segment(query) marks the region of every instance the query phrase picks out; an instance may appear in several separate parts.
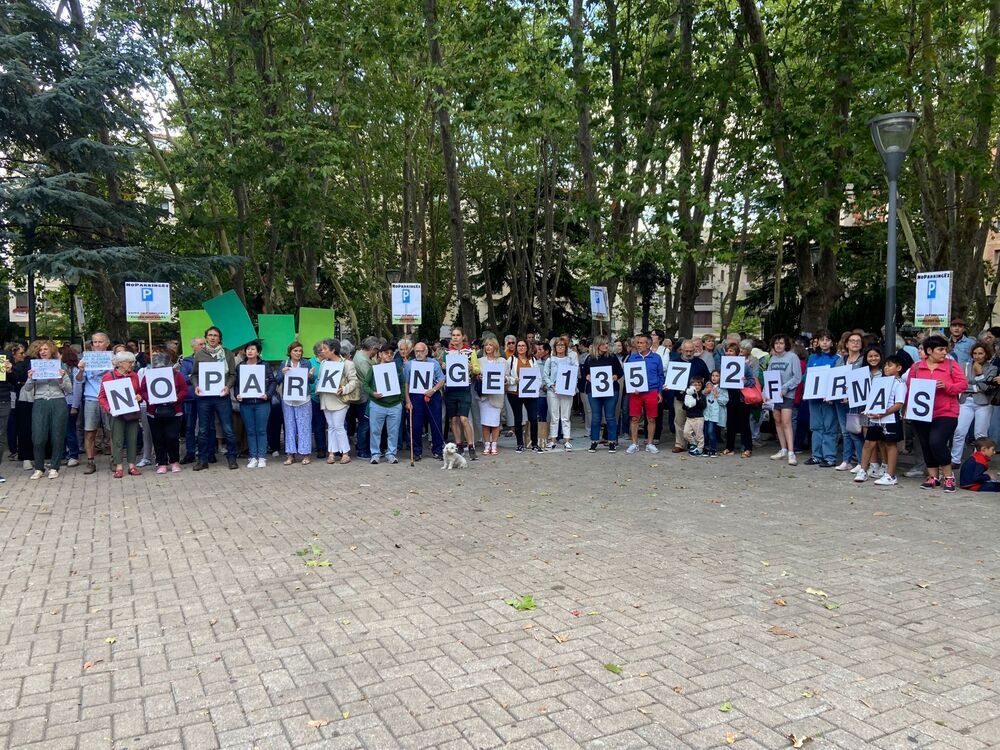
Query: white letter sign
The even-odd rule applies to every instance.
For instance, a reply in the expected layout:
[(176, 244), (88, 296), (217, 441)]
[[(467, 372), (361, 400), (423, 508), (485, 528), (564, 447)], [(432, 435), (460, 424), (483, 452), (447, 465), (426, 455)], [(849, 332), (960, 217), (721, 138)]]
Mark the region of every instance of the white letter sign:
[(291, 367), (288, 371), (284, 373), (282, 396), (283, 400), (291, 402), (305, 402), (308, 398), (308, 368), (302, 367)]
[(397, 395), (401, 394), (401, 387), (398, 372), (398, 368), (395, 362), (379, 364), (373, 366), (373, 378), (375, 385), (375, 391), (381, 394), (382, 397)]
[(825, 399), (828, 391), (828, 376), (831, 369), (829, 365), (807, 367), (806, 371), (803, 400)]
[(159, 368), (146, 368), (145, 373), (145, 383), (148, 403), (152, 405), (175, 403), (177, 400), (176, 387), (173, 368), (169, 367), (161, 367)]
[(669, 361), (666, 367), (666, 389), (673, 391), (683, 391), (688, 387), (691, 367), (691, 362), (677, 361)]
[(933, 379), (913, 377), (910, 382), (906, 405), (906, 418), (913, 421), (928, 422), (932, 421), (937, 381)]
[(239, 390), (240, 396), (244, 399), (258, 399), (265, 394), (265, 365), (250, 365), (244, 364), (239, 366)]
[(828, 398), (832, 401), (839, 401), (848, 397), (848, 380), (850, 375), (855, 369), (866, 370), (864, 367), (859, 368), (855, 368), (851, 365), (843, 365), (831, 369), (829, 377), (829, 387)]
[(775, 404), (783, 401), (781, 382), (781, 372), (777, 370), (766, 370), (763, 375), (763, 385), (762, 394), (765, 402)]
[(200, 396), (223, 396), (222, 391), (224, 387), (225, 375), (225, 364), (221, 362), (200, 362), (198, 370), (198, 387)]
[(555, 393), (558, 395), (569, 396), (573, 396), (576, 392), (579, 370), (578, 366), (569, 365), (560, 367), (557, 373), (555, 385)]
[(466, 387), (470, 385), (469, 372), (469, 357), (463, 354), (455, 352), (449, 352), (446, 356), (446, 387)]
[(868, 367), (860, 367), (852, 370), (848, 377), (847, 386), (847, 392), (848, 404), (850, 408), (864, 407), (868, 400), (868, 396), (871, 384), (870, 371)]
[(335, 393), (340, 388), (345, 366), (343, 361), (336, 361), (324, 360), (321, 364), (316, 383), (315, 391), (318, 393)]
[(518, 395), (522, 398), (530, 398), (539, 397), (541, 390), (541, 374), (539, 368), (535, 367), (521, 368), (518, 372)]
[(111, 416), (119, 416), (124, 414), (138, 411), (140, 407), (130, 377), (117, 378), (104, 382), (103, 385), (110, 408)]
[(484, 361), (480, 363), (482, 378), (481, 391), (483, 396), (504, 394), (504, 378), (505, 366), (504, 362), (492, 363)]
[(408, 385), (409, 394), (420, 395), (424, 394), (432, 388), (434, 375), (434, 363), (430, 361), (418, 361), (414, 360), (409, 363), (410, 367), (410, 373)]
[(890, 400), (895, 379), (891, 377), (877, 377), (872, 382), (869, 398), (864, 410), (865, 414), (884, 414), (891, 404)]

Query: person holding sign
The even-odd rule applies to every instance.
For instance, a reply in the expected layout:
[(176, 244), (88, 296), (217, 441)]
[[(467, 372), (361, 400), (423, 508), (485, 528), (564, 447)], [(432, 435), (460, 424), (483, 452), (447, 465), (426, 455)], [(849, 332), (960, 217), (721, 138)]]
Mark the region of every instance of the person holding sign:
[(519, 387), (521, 369), (532, 369), (536, 367), (536, 361), (530, 354), (528, 342), (524, 339), (518, 339), (515, 345), (515, 353), (508, 360), (507, 398), (513, 412), (515, 437), (517, 442), (516, 453), (523, 453), (525, 449), (523, 422), (524, 414), (528, 419), (531, 449), (536, 452), (540, 449), (537, 444), (538, 438), (538, 424), (537, 407), (538, 399), (534, 397), (521, 397)]
[[(403, 366), (394, 360), (394, 346), (385, 343), (379, 350), (379, 358), (363, 385), (365, 391), (369, 397), (370, 440), (371, 464), (376, 466), (381, 460), (381, 436), (384, 425), (387, 432), (387, 445), (385, 457), (387, 463), (398, 464), (396, 454), (404, 401), (408, 409), (411, 408), (403, 376)], [(378, 365), (389, 366), (382, 368)]]
[(295, 340), (287, 348), (287, 358), (276, 376), (277, 383), (281, 386), (286, 458), (283, 465), (292, 465), (300, 456), (303, 466), (311, 462), (312, 441), (312, 407), (308, 392), (308, 382), (311, 372), (310, 361), (303, 359), (303, 345)]
[[(355, 402), (361, 387), (357, 377), (357, 371), (352, 361), (342, 356), (341, 342), (335, 339), (328, 339), (323, 342), (326, 349), (324, 362), (317, 377), (317, 387), (316, 391), (319, 395), (321, 408), (327, 425), (327, 464), (334, 464), (338, 459), (340, 464), (346, 464), (351, 462), (349, 438), (345, 426), (350, 404)], [(330, 382), (336, 377), (330, 374), (339, 368), (341, 373), (334, 383)], [(326, 390), (328, 385), (337, 384), (336, 390), (331, 392)]]
[[(860, 483), (866, 481), (868, 474), (866, 469), (875, 457), (879, 447), (885, 454), (886, 461), (884, 474), (876, 479), (875, 484), (879, 486), (894, 486), (898, 483), (895, 472), (898, 455), (898, 442), (903, 438), (901, 414), (906, 398), (906, 388), (900, 379), (904, 365), (901, 357), (893, 355), (887, 357), (882, 369), (883, 376), (892, 379), (884, 409), (880, 404), (878, 409), (863, 414), (869, 421), (869, 425), (865, 429), (863, 450), (854, 481)], [(871, 348), (865, 358), (871, 363), (873, 353), (879, 350)]]
[[(475, 441), (472, 425), (469, 418), (472, 404), (471, 378), (480, 374), (480, 369), (475, 351), (466, 345), (463, 329), (459, 325), (452, 328), (450, 344), (444, 357), (447, 385), (445, 393), (446, 420), (449, 424), (455, 441), (460, 449), (463, 436), (466, 442), (465, 451), (469, 460), (477, 460), (475, 452)], [(452, 364), (448, 364), (448, 355), (460, 355), (464, 359), (458, 361), (453, 357)], [(463, 367), (465, 372), (459, 372)]]
[(606, 426), (609, 452), (615, 452), (617, 447), (618, 427), (616, 416), (616, 408), (620, 380), (624, 375), (621, 360), (609, 352), (609, 340), (607, 336), (600, 335), (595, 337), (590, 348), (590, 355), (581, 366), (580, 375), (585, 385), (585, 394), (591, 405), (590, 437), (591, 441), (589, 452), (596, 453), (601, 434), (602, 416)]
[[(92, 370), (87, 367), (86, 351), (77, 368), (75, 378), (78, 383), (82, 383), (83, 391), (81, 407), (82, 411), (84, 435), (84, 448), (87, 459), (87, 465), (83, 474), (93, 474), (96, 470), (95, 458), (97, 430), (103, 428), (106, 432), (110, 430), (109, 415), (102, 410), (98, 397), (102, 381), (107, 370)], [(93, 352), (107, 352), (110, 347), (110, 338), (105, 332), (97, 331), (91, 335), (90, 347)]]
[(45, 476), (45, 460), (46, 446), (51, 445), (51, 457), (48, 475), (50, 479), (59, 477), (58, 469), (64, 450), (67, 419), (66, 396), (73, 392), (68, 370), (64, 368), (56, 357), (56, 348), (51, 341), (43, 340), (38, 343), (37, 358), (33, 360), (21, 393), (21, 399), (33, 404), (31, 412), (31, 436), (34, 471), (29, 479), (37, 480)]
[[(836, 468), (837, 445), (839, 433), (839, 424), (835, 405), (821, 397), (810, 400), (810, 428), (812, 432), (812, 456), (805, 464), (827, 468)], [(806, 376), (808, 377), (810, 368), (831, 368), (841, 365), (841, 360), (834, 348), (834, 344), (830, 331), (822, 330), (815, 334), (819, 349), (808, 357)]]
[[(122, 478), (124, 474), (124, 465), (127, 459), (129, 476), (139, 476), (142, 472), (136, 465), (137, 442), (140, 420), (140, 410), (142, 401), (138, 376), (134, 369), (136, 358), (132, 352), (124, 349), (113, 356), (113, 363), (116, 368), (102, 375), (102, 384), (99, 393), (99, 402), (103, 410), (110, 415), (112, 453), (110, 458), (115, 466), (113, 478)], [(132, 411), (123, 412), (116, 416), (111, 414), (114, 410), (109, 399), (108, 383), (128, 380), (131, 388), (131, 398), (135, 398), (137, 408)]]
[[(635, 337), (636, 351), (628, 356), (626, 363), (638, 362), (644, 363), (646, 378), (646, 390), (629, 394), (629, 408), (631, 443), (626, 452), (634, 455), (638, 450), (638, 430), (640, 418), (645, 414), (646, 420), (646, 451), (652, 453), (658, 452), (653, 440), (658, 409), (662, 398), (661, 390), (664, 385), (663, 361), (655, 352), (650, 351), (650, 337), (643, 333)], [(678, 433), (678, 439), (683, 441), (683, 435)]]
[(259, 340), (254, 340), (244, 346), (244, 361), (238, 365), (234, 391), (235, 396), (240, 405), (240, 415), (243, 421), (247, 436), (249, 458), (247, 468), (265, 468), (267, 452), (267, 428), (271, 405), (270, 401), (276, 390), (276, 381), (271, 367), (261, 361), (260, 357), (263, 346)]
[(771, 338), (771, 354), (767, 366), (767, 371), (780, 373), (781, 378), (780, 391), (777, 398), (772, 403), (773, 415), (776, 433), (780, 448), (778, 452), (771, 456), (772, 461), (787, 459), (787, 463), (793, 466), (797, 465), (794, 444), (793, 416), (795, 407), (795, 392), (801, 380), (801, 368), (800, 361), (793, 349), (791, 338), (785, 334), (777, 334)]
[(435, 459), (442, 460), (444, 444), (442, 428), (442, 399), (441, 392), (445, 386), (445, 376), (439, 362), (429, 356), (428, 345), (420, 340), (413, 347), (414, 358), (404, 363), (404, 375), (407, 383), (410, 403), (410, 413), (413, 435), (413, 461), (420, 461), (422, 456), (423, 442), (422, 436), (425, 423), (429, 426), (432, 454)]
[(150, 367), (145, 370), (145, 377), (141, 379), (139, 394), (146, 403), (149, 428), (155, 453), (158, 475), (166, 474), (169, 466), (174, 474), (181, 471), (179, 447), (180, 424), (187, 392), (187, 384), (183, 375), (173, 367), (171, 355), (163, 349), (152, 353)]
[[(750, 420), (750, 409), (744, 401), (742, 395), (742, 388), (728, 388), (728, 402), (726, 408), (726, 443), (721, 455), (726, 456), (733, 455), (735, 451), (737, 434), (740, 438), (742, 451), (741, 457), (745, 459), (752, 457), (753, 444)], [(725, 354), (729, 356), (740, 356), (743, 360), (743, 382), (750, 382), (751, 379), (756, 380), (756, 360), (751, 359), (749, 347), (743, 352), (739, 341), (730, 341), (725, 348)]]
[(928, 477), (920, 488), (930, 490), (942, 485), (945, 492), (952, 492), (956, 490), (955, 478), (952, 471), (950, 442), (957, 426), (959, 410), (958, 395), (967, 389), (967, 381), (960, 365), (948, 356), (948, 343), (943, 337), (935, 335), (926, 338), (922, 345), (927, 358), (910, 368), (906, 387), (912, 390), (914, 381), (920, 379), (931, 379), (936, 381), (933, 408), (930, 422), (912, 421), (912, 425), (920, 442), (927, 470)]
[[(677, 351), (671, 353), (665, 372), (664, 386), (667, 390), (667, 398), (673, 402), (675, 442), (672, 453), (681, 453), (688, 450), (688, 445), (683, 433), (687, 415), (683, 403), (685, 392), (692, 378), (699, 377), (704, 384), (710, 379), (710, 371), (704, 360), (696, 354), (694, 339), (689, 339), (682, 341)], [(681, 374), (686, 368), (686, 375)]]
[[(548, 406), (549, 418), (549, 450), (555, 448), (561, 425), (565, 451), (572, 451), (570, 419), (572, 409), (573, 395), (568, 395), (564, 392), (570, 389), (563, 387), (569, 382), (559, 382), (560, 378), (565, 381), (572, 376), (572, 368), (578, 368), (579, 364), (576, 352), (570, 350), (568, 340), (564, 338), (557, 338), (554, 343), (553, 354), (545, 360), (543, 370), (543, 384)], [(564, 393), (556, 393), (559, 387)], [(575, 377), (572, 385), (575, 387)]]
[[(212, 325), (204, 332), (205, 346), (193, 356), (192, 379), (196, 384), (195, 392), (198, 397), (199, 461), (193, 468), (196, 472), (209, 468), (209, 459), (216, 454), (216, 446), (207, 427), (218, 418), (224, 434), (229, 469), (237, 469), (237, 450), (232, 415), (233, 411), (230, 393), (236, 381), (236, 367), (233, 352), (223, 347), (221, 329)], [(200, 377), (203, 365), (212, 363), (220, 366), (204, 373), (206, 377)]]
[(484, 443), (483, 455), (498, 455), (497, 443), (500, 433), (501, 412), (504, 406), (504, 387), (509, 373), (507, 362), (500, 354), (499, 343), (495, 337), (488, 336), (482, 341), (483, 357), (479, 362), (481, 372), (479, 378), (479, 411)]

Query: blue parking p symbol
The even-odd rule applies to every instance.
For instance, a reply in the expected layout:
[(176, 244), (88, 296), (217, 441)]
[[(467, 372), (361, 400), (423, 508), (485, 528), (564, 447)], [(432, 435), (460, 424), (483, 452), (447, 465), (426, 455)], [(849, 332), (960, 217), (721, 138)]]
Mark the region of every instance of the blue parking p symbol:
[(141, 295), (141, 302), (152, 302), (154, 297), (153, 289), (146, 287), (142, 287), (140, 291)]
[(410, 289), (405, 288), (401, 290), (401, 299), (403, 304), (409, 304), (411, 300), (411, 294)]
[(928, 281), (927, 294), (927, 299), (936, 299), (936, 289), (937, 283), (933, 280)]

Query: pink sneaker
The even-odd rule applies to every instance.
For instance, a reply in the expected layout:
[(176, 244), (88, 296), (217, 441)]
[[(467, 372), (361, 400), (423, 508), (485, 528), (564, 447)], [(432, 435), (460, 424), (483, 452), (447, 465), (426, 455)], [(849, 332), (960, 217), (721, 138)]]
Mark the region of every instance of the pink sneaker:
[(171, 465), (171, 471), (174, 473), (180, 473), (182, 470), (181, 465), (176, 462)]
[(162, 465), (158, 466), (155, 473), (158, 475), (165, 474), (167, 473), (167, 468), (165, 465)]

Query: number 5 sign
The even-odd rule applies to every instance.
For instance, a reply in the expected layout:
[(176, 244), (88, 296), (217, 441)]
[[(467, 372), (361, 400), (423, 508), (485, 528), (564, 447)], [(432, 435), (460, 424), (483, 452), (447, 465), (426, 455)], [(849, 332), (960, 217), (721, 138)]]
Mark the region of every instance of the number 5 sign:
[(624, 364), (625, 376), (625, 385), (627, 393), (646, 393), (649, 389), (646, 365), (643, 360), (638, 362), (627, 362)]

